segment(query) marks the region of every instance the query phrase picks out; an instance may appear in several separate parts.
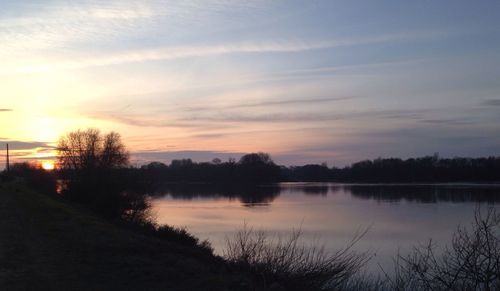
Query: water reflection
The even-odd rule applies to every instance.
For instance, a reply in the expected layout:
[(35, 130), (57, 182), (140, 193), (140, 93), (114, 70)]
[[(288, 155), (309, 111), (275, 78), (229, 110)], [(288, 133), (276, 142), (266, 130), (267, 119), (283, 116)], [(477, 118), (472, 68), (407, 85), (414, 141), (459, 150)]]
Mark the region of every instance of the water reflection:
[(218, 185), (212, 184), (168, 184), (162, 186), (150, 195), (157, 198), (168, 195), (174, 199), (190, 200), (202, 198), (210, 198), (215, 199), (222, 198), (226, 198), (230, 200), (238, 199), (244, 207), (263, 207), (268, 206), (280, 195), (281, 189), (280, 185), (260, 186), (247, 186), (243, 187)]
[(403, 201), (423, 203), (454, 202), (453, 203), (473, 202), (494, 204), (500, 202), (500, 188), (495, 186), (461, 185), (370, 185), (348, 185), (344, 187), (344, 191), (349, 192), (354, 198), (374, 200), (380, 202), (399, 202)]
[(387, 270), (391, 269), (392, 260), (398, 250), (402, 252), (431, 238), (439, 244), (448, 243), (452, 233), (459, 224), (467, 225), (473, 218), (473, 211), (478, 204), (489, 204), (500, 205), (500, 185), (376, 185), (317, 183), (284, 183), (271, 187), (226, 187), (210, 185), (167, 185), (153, 194), (152, 205), (159, 223), (163, 223), (187, 227), (189, 231), (203, 239), (209, 239), (217, 252), (222, 254), (225, 244), (225, 237), (242, 228), (244, 223), (252, 227), (273, 233), (285, 234), (293, 228), (301, 227), (306, 241), (313, 243), (319, 240), (325, 243), (326, 250), (337, 250), (349, 242), (357, 229), (371, 226), (370, 230), (357, 246), (360, 251), (373, 251), (376, 255), (369, 267), (370, 272), (379, 272), (379, 263)]
[(337, 184), (313, 183), (283, 183), (270, 186), (230, 186), (203, 184), (170, 184), (164, 185), (152, 192), (150, 196), (157, 198), (164, 196), (169, 196), (174, 199), (189, 200), (202, 198), (207, 199), (211, 198), (216, 199), (225, 198), (232, 201), (236, 199), (246, 207), (268, 207), (279, 196), (285, 193), (297, 193), (306, 195), (319, 196), (334, 195), (340, 193), (350, 195), (356, 199), (371, 200), (388, 203), (397, 203), (403, 201), (421, 203), (454, 202), (452, 203), (473, 202), (495, 204), (500, 202), (500, 185), (476, 185), (454, 184), (432, 185), (409, 185)]
[(328, 186), (323, 186), (319, 185), (321, 186), (307, 186), (300, 188), (306, 195), (320, 195), (324, 196), (328, 194), (329, 188)]

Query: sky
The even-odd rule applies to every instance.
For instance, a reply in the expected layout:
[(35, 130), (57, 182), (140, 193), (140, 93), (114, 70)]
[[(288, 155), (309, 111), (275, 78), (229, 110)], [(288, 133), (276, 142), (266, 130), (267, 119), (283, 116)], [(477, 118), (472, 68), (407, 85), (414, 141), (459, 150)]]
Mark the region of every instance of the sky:
[(268, 152), (278, 164), (293, 165), (327, 162), (331, 166), (343, 166), (359, 160), (381, 157), (414, 157), (438, 153), (444, 157), (464, 156), (469, 157), (500, 155), (500, 1), (419, 1), (293, 1), (214, 1), (48, 0), (20, 1), (0, 0), (0, 147), (9, 142), (14, 161), (54, 160), (56, 142), (61, 135), (73, 130), (94, 127), (106, 132), (119, 131), (131, 154), (132, 164), (139, 165), (151, 161), (169, 161), (175, 158), (191, 158), (196, 161), (209, 161), (217, 157), (223, 160), (251, 152)]

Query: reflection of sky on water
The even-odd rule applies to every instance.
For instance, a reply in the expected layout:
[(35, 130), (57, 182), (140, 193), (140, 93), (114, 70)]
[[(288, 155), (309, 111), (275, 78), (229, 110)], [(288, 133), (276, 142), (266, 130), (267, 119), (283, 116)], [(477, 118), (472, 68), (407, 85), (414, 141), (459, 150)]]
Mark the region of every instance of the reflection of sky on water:
[(500, 191), (499, 187), (473, 186), (371, 186), (324, 184), (285, 184), (279, 191), (267, 191), (268, 197), (260, 197), (263, 201), (249, 207), (248, 199), (234, 195), (220, 194), (209, 195), (208, 191), (202, 193), (188, 189), (182, 197), (178, 195), (179, 189), (171, 195), (161, 196), (153, 199), (153, 206), (158, 222), (187, 227), (189, 231), (204, 239), (210, 239), (217, 252), (221, 252), (226, 236), (243, 227), (244, 223), (252, 227), (275, 233), (285, 234), (292, 229), (301, 227), (306, 242), (322, 241), (328, 249), (336, 249), (346, 244), (353, 236), (357, 230), (370, 227), (369, 231), (357, 245), (357, 249), (375, 252), (376, 256), (369, 265), (373, 271), (379, 263), (389, 269), (392, 258), (400, 249), (402, 253), (410, 247), (427, 241), (431, 238), (440, 244), (448, 241), (459, 223), (466, 225), (472, 221), (473, 211), (478, 203), (498, 203)]

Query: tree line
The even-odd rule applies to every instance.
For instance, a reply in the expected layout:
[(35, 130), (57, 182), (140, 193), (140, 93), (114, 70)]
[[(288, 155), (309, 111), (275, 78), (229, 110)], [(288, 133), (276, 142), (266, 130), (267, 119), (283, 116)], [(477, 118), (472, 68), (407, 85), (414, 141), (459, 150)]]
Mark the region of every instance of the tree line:
[(329, 169), (330, 177), (331, 181), (345, 182), (394, 183), (428, 183), (451, 182), (500, 182), (500, 157), (464, 158), (460, 157), (450, 158), (440, 158), (437, 153), (432, 156), (428, 156), (417, 158), (410, 158), (405, 160), (397, 158), (390, 158), (360, 161), (344, 168), (333, 168)]
[(216, 158), (211, 162), (194, 162), (190, 159), (173, 160), (169, 165), (159, 162), (153, 162), (142, 166), (138, 169), (141, 173), (143, 178), (151, 182), (196, 182), (234, 184), (254, 185), (259, 184), (265, 184), (279, 182), (281, 178), (281, 170), (279, 166), (274, 163), (269, 154), (265, 153), (251, 153), (241, 157), (238, 161), (230, 158), (226, 163)]
[(300, 181), (309, 182), (352, 182), (375, 183), (425, 183), (448, 182), (500, 182), (500, 157), (472, 158), (441, 158), (437, 155), (406, 159), (392, 158), (381, 158), (357, 162), (343, 168), (329, 167), (325, 164), (311, 164), (300, 166), (280, 166), (275, 164), (269, 154), (263, 153), (254, 153), (243, 156), (237, 163), (233, 160), (197, 163), (189, 159), (173, 160), (170, 165), (158, 162), (150, 163), (139, 168), (151, 181), (188, 182), (242, 183), (257, 184)]

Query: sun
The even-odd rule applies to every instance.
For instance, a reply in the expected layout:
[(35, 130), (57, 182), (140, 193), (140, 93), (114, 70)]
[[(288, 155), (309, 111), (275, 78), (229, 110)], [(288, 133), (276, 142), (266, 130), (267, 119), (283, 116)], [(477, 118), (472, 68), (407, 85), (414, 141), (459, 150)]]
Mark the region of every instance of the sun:
[(43, 168), (45, 170), (53, 170), (55, 167), (54, 161), (48, 160), (41, 162), (42, 169)]

